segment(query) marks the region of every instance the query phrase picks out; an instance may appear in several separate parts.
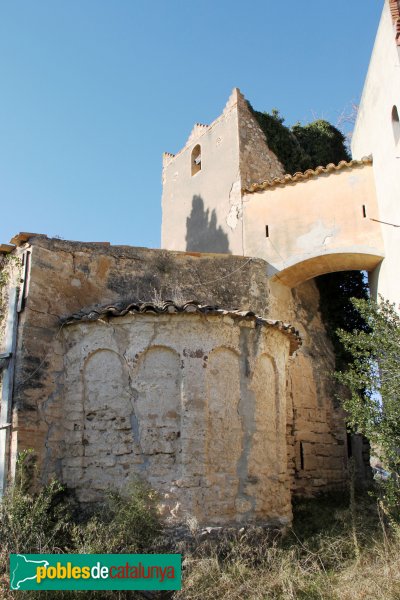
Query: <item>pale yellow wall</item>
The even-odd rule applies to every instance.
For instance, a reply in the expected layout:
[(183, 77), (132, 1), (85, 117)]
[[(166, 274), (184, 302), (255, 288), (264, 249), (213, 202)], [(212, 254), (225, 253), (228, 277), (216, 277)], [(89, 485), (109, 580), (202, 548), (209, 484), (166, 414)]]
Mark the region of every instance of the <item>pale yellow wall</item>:
[(389, 224), (381, 225), (385, 249), (385, 258), (372, 280), (374, 290), (394, 302), (398, 302), (400, 298), (400, 280), (398, 276), (398, 258), (400, 254), (400, 228), (392, 225), (400, 225), (400, 143), (395, 144), (391, 115), (393, 105), (397, 105), (400, 114), (400, 48), (396, 46), (394, 28), (387, 0), (385, 0), (383, 11), (367, 76), (352, 141), (352, 150), (354, 158), (359, 158), (364, 155), (372, 153), (374, 162), (373, 166), (378, 204), (379, 208), (373, 216)]
[[(263, 191), (244, 195), (244, 246), (246, 255), (262, 258), (268, 262), (268, 274), (276, 277), (291, 287), (318, 275), (332, 271), (355, 269), (371, 270), (381, 261), (384, 253), (380, 224), (371, 221), (369, 217), (378, 213), (375, 195), (373, 172), (369, 164), (350, 169), (345, 167), (332, 173), (317, 176), (303, 182), (278, 186)], [(367, 217), (363, 217), (363, 205), (365, 205)], [(265, 228), (269, 227), (269, 237), (267, 237)]]

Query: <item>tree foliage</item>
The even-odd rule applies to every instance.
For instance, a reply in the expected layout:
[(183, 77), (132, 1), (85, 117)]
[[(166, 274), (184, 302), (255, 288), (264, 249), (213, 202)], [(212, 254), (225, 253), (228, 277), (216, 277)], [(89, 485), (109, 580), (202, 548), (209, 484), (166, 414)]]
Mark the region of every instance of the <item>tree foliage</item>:
[(324, 166), (330, 163), (338, 163), (343, 160), (350, 161), (350, 156), (345, 144), (346, 142), (345, 136), (334, 126), (325, 120), (319, 119), (304, 126), (297, 124), (292, 127), (293, 133), (306, 154), (311, 158), (312, 169), (320, 165)]
[(251, 109), (266, 138), (268, 147), (275, 153), (284, 167), (286, 172), (292, 174), (298, 171), (303, 171), (312, 167), (311, 158), (303, 149), (292, 130), (284, 125), (284, 119), (279, 113), (278, 109), (273, 109), (271, 113), (255, 111)]
[(383, 300), (378, 304), (370, 300), (354, 300), (352, 302), (368, 326), (368, 330), (355, 330), (351, 332), (340, 330), (338, 334), (346, 349), (354, 359), (345, 371), (338, 373), (338, 379), (349, 388), (351, 395), (345, 402), (345, 407), (349, 414), (349, 424), (367, 437), (381, 449), (388, 466), (400, 474), (400, 319), (393, 304)]
[(284, 125), (284, 119), (276, 108), (271, 113), (256, 111), (249, 105), (266, 138), (269, 148), (276, 154), (283, 165), (287, 173), (292, 174), (322, 165), (324, 166), (330, 163), (337, 163), (343, 160), (349, 160), (350, 156), (346, 146), (345, 136), (335, 127), (327, 121), (320, 119), (305, 125), (298, 123), (290, 128)]
[(393, 476), (386, 487), (386, 502), (397, 506), (400, 499), (400, 325), (400, 318), (393, 304), (382, 299), (378, 304), (370, 300), (354, 300), (353, 304), (366, 324), (367, 328), (356, 329), (352, 332), (341, 330), (337, 333), (345, 349), (353, 358), (346, 370), (337, 373), (337, 379), (349, 389), (350, 395), (344, 402), (344, 407), (348, 413), (348, 423), (356, 431), (367, 437), (374, 446), (374, 450)]

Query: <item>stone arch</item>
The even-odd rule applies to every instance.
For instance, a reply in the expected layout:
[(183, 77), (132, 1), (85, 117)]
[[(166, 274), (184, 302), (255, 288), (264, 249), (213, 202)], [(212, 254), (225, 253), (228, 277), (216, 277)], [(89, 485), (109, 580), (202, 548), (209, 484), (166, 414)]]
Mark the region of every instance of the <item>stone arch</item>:
[(383, 259), (383, 255), (368, 253), (367, 248), (365, 252), (357, 251), (353, 248), (342, 248), (341, 251), (329, 253), (320, 253), (306, 258), (298, 257), (291, 263), (286, 263), (283, 269), (270, 275), (272, 279), (291, 287), (295, 287), (308, 280), (327, 273), (351, 270), (361, 270), (372, 271)]
[(129, 386), (129, 374), (125, 363), (119, 354), (113, 350), (101, 348), (97, 349), (86, 357), (83, 367), (84, 395), (84, 409), (85, 413), (91, 410), (104, 410), (111, 409), (114, 413), (125, 406), (125, 400)]
[(282, 179), (280, 184), (267, 185), (267, 189), (245, 195), (244, 209), (245, 255), (264, 259), (267, 263), (267, 275), (290, 287), (294, 287), (319, 275), (336, 271), (359, 270), (373, 271), (384, 258), (384, 246), (371, 159), (366, 158), (359, 161), (343, 162), (336, 166), (330, 165)]
[(120, 483), (131, 474), (132, 455), (134, 451), (134, 442), (132, 434), (131, 423), (133, 411), (133, 400), (129, 384), (129, 374), (126, 364), (119, 354), (109, 349), (98, 349), (89, 355), (84, 362), (83, 371), (83, 406), (82, 439), (84, 462), (83, 483), (90, 488), (92, 495), (114, 486), (116, 481)]
[(206, 423), (205, 472), (209, 487), (210, 498), (206, 502), (208, 509), (208, 518), (220, 514), (235, 515), (235, 501), (239, 488), (238, 463), (242, 453), (243, 437), (242, 421), (239, 415), (240, 389), (240, 363), (239, 354), (231, 349), (223, 346), (214, 349), (209, 355), (206, 376)]
[(144, 462), (144, 466), (151, 481), (160, 483), (172, 479), (172, 474), (179, 479), (179, 472), (181, 445), (181, 364), (180, 355), (168, 346), (151, 346), (140, 355), (134, 383), (137, 390), (135, 402), (135, 426), (137, 439)]

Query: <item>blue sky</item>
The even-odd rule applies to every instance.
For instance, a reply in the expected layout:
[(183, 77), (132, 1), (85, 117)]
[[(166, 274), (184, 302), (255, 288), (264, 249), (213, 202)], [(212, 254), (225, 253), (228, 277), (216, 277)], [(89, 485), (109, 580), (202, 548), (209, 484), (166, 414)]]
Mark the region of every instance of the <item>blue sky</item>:
[(256, 0), (246, 3), (240, 0), (111, 0), (0, 0), (0, 242), (7, 242), (17, 231), (31, 231), (73, 240), (100, 241), (137, 246), (160, 247), (161, 160), (163, 151), (176, 152), (183, 146), (195, 122), (209, 123), (221, 113), (233, 87), (239, 87), (257, 110), (279, 109), (289, 125), (324, 117), (336, 124), (339, 114), (354, 101), (359, 100), (384, 0), (287, 1)]

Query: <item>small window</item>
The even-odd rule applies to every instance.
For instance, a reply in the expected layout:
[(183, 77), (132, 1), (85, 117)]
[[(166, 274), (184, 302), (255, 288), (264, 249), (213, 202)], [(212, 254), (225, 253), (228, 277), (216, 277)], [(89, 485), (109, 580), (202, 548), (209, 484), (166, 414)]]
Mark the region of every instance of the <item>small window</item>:
[(300, 466), (301, 470), (304, 470), (304, 447), (303, 442), (300, 442)]
[(400, 136), (400, 126), (399, 115), (398, 111), (397, 106), (393, 106), (392, 111), (392, 124), (395, 142), (396, 144), (399, 142)]
[(351, 433), (347, 432), (347, 455), (349, 459), (352, 458), (353, 454), (352, 441), (352, 437)]
[(196, 145), (193, 149), (192, 151), (191, 158), (191, 172), (192, 176), (199, 172), (201, 169), (201, 149), (200, 145)]

